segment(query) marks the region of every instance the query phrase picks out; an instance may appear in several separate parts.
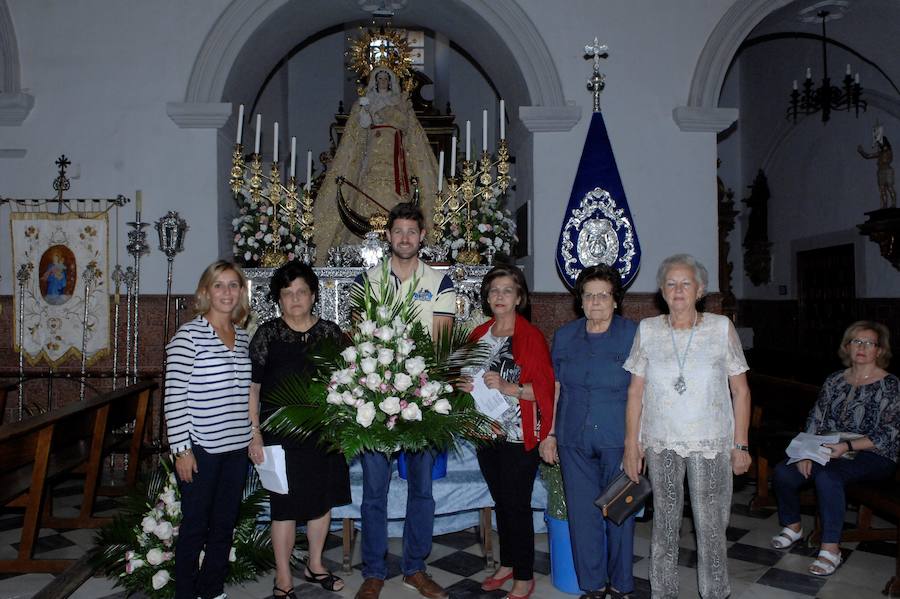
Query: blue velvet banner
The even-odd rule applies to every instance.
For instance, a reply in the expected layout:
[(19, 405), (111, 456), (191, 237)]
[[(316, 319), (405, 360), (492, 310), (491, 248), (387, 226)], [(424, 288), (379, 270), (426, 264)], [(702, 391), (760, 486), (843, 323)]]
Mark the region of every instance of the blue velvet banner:
[(594, 112), (564, 217), (557, 249), (557, 268), (566, 284), (572, 288), (579, 273), (586, 267), (604, 263), (615, 267), (621, 274), (623, 285), (629, 285), (638, 272), (641, 254), (640, 247), (611, 145), (601, 112)]

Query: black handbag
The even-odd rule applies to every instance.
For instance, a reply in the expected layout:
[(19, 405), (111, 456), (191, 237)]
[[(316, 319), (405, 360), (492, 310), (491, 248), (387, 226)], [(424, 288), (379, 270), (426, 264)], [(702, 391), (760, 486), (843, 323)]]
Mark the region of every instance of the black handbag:
[(639, 473), (639, 482), (636, 484), (627, 477), (623, 470), (616, 478), (611, 481), (600, 495), (595, 499), (594, 503), (603, 513), (604, 517), (619, 525), (639, 510), (651, 493), (650, 481), (643, 475)]

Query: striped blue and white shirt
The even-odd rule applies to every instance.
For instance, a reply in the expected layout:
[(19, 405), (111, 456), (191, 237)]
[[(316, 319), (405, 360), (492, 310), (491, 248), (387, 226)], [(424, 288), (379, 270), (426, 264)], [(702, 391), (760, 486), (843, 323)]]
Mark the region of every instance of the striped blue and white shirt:
[(164, 407), (170, 449), (174, 454), (196, 445), (211, 453), (221, 453), (248, 447), (251, 437), (249, 414), (249, 388), (251, 380), (251, 366), (248, 334), (241, 328), (235, 327), (235, 350), (229, 349), (220, 339), (211, 325), (202, 315), (181, 326), (166, 348), (167, 361), (165, 383), (165, 400)]

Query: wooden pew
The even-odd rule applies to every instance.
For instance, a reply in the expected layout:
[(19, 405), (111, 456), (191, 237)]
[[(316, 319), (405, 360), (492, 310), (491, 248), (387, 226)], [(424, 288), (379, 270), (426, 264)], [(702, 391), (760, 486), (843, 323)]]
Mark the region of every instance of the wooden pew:
[(748, 379), (753, 405), (750, 432), (750, 443), (754, 458), (757, 492), (749, 505), (753, 509), (775, 505), (774, 497), (769, 493), (769, 483), (772, 470), (777, 463), (786, 457), (784, 452), (790, 440), (805, 428), (806, 419), (818, 396), (819, 386), (750, 372)]
[[(35, 559), (32, 553), (41, 527), (76, 528), (95, 528), (110, 520), (93, 516), (94, 504), (98, 495), (122, 494), (124, 488), (109, 489), (100, 487), (100, 477), (104, 458), (112, 452), (128, 454), (128, 467), (125, 477), (125, 488), (132, 488), (137, 480), (141, 447), (149, 413), (151, 394), (158, 385), (154, 382), (144, 382), (80, 402), (74, 402), (56, 410), (14, 423), (0, 426), (0, 464), (4, 465), (0, 477), (0, 506), (26, 508), (17, 558), (0, 560), (0, 573), (15, 572), (59, 572), (73, 563), (72, 559)], [(52, 498), (48, 493), (55, 481), (70, 474), (83, 474), (85, 478), (83, 501), (78, 516), (66, 518), (52, 516)], [(131, 432), (125, 435), (119, 432), (124, 426), (131, 426)]]

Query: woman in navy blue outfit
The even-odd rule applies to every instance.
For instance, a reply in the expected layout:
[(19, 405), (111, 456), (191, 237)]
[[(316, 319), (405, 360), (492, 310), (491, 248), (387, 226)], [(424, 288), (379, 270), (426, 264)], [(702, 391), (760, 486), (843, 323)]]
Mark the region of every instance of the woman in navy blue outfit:
[(609, 593), (613, 598), (626, 597), (635, 589), (632, 573), (634, 518), (630, 518), (618, 526), (605, 519), (593, 501), (620, 471), (624, 451), (625, 411), (630, 374), (621, 367), (630, 351), (637, 328), (635, 323), (614, 314), (624, 295), (619, 272), (605, 264), (584, 269), (575, 283), (576, 307), (584, 316), (560, 328), (555, 334), (551, 354), (557, 381), (556, 415), (552, 434), (540, 445), (541, 457), (548, 462), (561, 464), (575, 567), (583, 599), (602, 599)]

